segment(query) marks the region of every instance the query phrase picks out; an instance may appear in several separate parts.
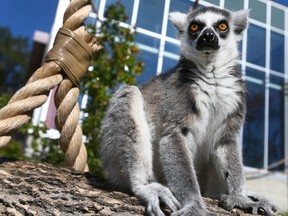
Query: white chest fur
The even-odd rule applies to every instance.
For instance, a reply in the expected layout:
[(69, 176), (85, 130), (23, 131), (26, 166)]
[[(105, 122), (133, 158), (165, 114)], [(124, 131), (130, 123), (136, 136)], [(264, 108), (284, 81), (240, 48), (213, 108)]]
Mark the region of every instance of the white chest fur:
[(210, 142), (210, 146), (212, 141), (214, 144), (219, 138), (218, 133), (221, 134), (221, 129), (225, 127), (222, 126), (224, 118), (225, 120), (228, 115), (234, 112), (237, 108), (241, 100), (239, 93), (243, 88), (239, 81), (240, 78), (236, 77), (229, 72), (229, 68), (231, 71), (231, 66), (218, 68), (212, 65), (206, 68), (208, 72), (203, 73), (204, 75), (199, 79), (198, 79), (196, 84), (192, 84), (192, 95), (194, 95), (196, 104), (199, 110), (199, 117), (196, 124), (193, 127), (199, 135), (196, 139), (198, 143), (202, 145), (203, 142)]

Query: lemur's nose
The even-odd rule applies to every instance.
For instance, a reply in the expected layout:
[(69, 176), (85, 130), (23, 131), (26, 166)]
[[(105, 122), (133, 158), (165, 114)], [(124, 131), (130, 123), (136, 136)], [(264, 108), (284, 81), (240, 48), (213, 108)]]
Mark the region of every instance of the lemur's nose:
[(211, 42), (215, 40), (216, 36), (214, 32), (212, 31), (214, 30), (208, 29), (204, 32), (203, 33), (203, 40), (206, 42)]
[(199, 37), (197, 41), (196, 48), (198, 50), (216, 50), (220, 48), (219, 45), (219, 41), (217, 36), (214, 31), (210, 28), (206, 28)]

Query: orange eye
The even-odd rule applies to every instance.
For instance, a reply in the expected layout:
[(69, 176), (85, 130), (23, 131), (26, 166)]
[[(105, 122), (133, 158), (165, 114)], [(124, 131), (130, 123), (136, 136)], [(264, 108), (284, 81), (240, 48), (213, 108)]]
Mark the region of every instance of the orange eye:
[(226, 31), (228, 29), (228, 25), (224, 23), (222, 23), (218, 25), (218, 29), (221, 31)]
[(197, 24), (193, 24), (192, 26), (191, 24), (190, 30), (194, 32), (198, 30), (199, 30), (199, 26)]

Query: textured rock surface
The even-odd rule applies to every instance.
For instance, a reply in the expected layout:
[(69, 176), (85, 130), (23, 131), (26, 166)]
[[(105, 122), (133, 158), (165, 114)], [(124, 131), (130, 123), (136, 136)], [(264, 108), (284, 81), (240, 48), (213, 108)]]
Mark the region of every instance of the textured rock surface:
[[(27, 162), (8, 162), (0, 164), (0, 215), (37, 215), (70, 216), (87, 215), (121, 215), (125, 216), (134, 215), (144, 215), (145, 210), (137, 198), (121, 192), (111, 190), (111, 186), (102, 180), (89, 174), (83, 174), (73, 170), (65, 168), (60, 168), (54, 167), (48, 164), (43, 164)], [(237, 210), (228, 212), (218, 206), (218, 201), (209, 199), (205, 199), (206, 206), (211, 211), (221, 215), (246, 215)], [(165, 211), (169, 216), (169, 210), (166, 209)]]

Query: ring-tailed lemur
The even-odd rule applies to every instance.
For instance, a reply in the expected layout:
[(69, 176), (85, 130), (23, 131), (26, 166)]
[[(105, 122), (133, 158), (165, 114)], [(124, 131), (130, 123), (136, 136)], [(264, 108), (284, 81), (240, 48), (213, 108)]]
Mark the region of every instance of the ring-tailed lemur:
[(181, 42), (181, 58), (178, 64), (169, 72), (158, 75), (140, 89), (134, 86), (123, 86), (113, 95), (102, 126), (102, 136), (101, 155), (104, 167), (108, 172), (110, 179), (119, 189), (132, 192), (145, 202), (147, 212), (151, 215), (163, 216), (160, 206), (160, 201), (173, 210), (173, 216), (180, 215), (215, 215), (206, 211), (201, 195), (219, 199), (223, 206), (228, 209), (236, 207), (256, 214), (260, 211), (272, 216), (277, 209), (265, 199), (254, 196), (248, 196), (245, 191), (242, 161), (238, 144), (238, 134), (244, 120), (246, 110), (245, 106), (245, 87), (237, 66), (238, 56), (237, 43), (241, 38), (241, 34), (247, 25), (247, 11), (231, 12), (213, 7), (207, 7), (187, 14), (176, 12), (170, 13), (170, 19), (179, 31), (179, 38)]

